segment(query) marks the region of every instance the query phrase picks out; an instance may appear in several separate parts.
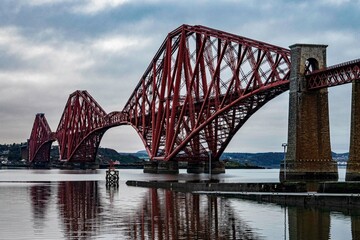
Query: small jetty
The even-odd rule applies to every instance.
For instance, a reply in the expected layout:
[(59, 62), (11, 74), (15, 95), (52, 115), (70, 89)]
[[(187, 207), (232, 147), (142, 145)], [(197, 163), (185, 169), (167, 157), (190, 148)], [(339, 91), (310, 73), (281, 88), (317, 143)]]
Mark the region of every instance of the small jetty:
[(343, 208), (360, 207), (360, 182), (322, 182), (318, 183), (294, 182), (272, 183), (221, 183), (208, 181), (200, 182), (157, 181), (128, 181), (125, 183), (129, 186), (152, 188), (159, 188), (182, 192), (190, 192), (194, 194), (204, 194), (209, 195), (244, 199), (281, 204), (301, 206), (340, 207)]

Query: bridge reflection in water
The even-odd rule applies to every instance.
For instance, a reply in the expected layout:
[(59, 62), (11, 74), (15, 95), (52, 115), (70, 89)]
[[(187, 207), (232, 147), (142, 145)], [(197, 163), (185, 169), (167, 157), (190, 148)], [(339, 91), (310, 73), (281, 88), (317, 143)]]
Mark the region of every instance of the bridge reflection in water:
[[(63, 234), (63, 238), (74, 239), (103, 238), (140, 239), (265, 239), (276, 236), (280, 239), (337, 239), (332, 234), (339, 235), (344, 234), (355, 239), (360, 239), (360, 211), (355, 209), (333, 209), (311, 208), (291, 206), (286, 207), (270, 204), (257, 203), (253, 201), (177, 192), (160, 189), (140, 189), (140, 194), (135, 196), (130, 190), (125, 193), (132, 195), (126, 199), (123, 192), (112, 189), (107, 189), (96, 181), (81, 181), (77, 182), (63, 182), (30, 186), (27, 192), (30, 196), (32, 207), (32, 225), (46, 233), (48, 226), (46, 219), (58, 219), (58, 227)], [(335, 223), (341, 219), (340, 227)], [(262, 224), (266, 219), (268, 226)], [(6, 196), (11, 194), (3, 192)], [(351, 235), (349, 231), (351, 227)]]
[(262, 239), (251, 228), (246, 222), (237, 217), (228, 199), (211, 196), (201, 196), (188, 193), (181, 193), (164, 190), (151, 189), (148, 196), (144, 200), (141, 208), (133, 217), (132, 223), (130, 226), (131, 239), (142, 239), (146, 236), (151, 236), (152, 239)]
[(96, 236), (102, 222), (100, 214), (102, 210), (98, 188), (98, 182), (94, 181), (80, 181), (78, 182), (60, 182), (58, 188), (58, 206), (63, 223), (63, 227), (67, 233), (67, 237), (85, 239), (92, 236)]
[(51, 199), (52, 190), (51, 189), (50, 182), (47, 182), (43, 184), (45, 185), (37, 185), (31, 186), (30, 191), (31, 200), (32, 204), (32, 211), (34, 222), (34, 226), (36, 229), (40, 229), (44, 227), (46, 219), (46, 214), (48, 210)]

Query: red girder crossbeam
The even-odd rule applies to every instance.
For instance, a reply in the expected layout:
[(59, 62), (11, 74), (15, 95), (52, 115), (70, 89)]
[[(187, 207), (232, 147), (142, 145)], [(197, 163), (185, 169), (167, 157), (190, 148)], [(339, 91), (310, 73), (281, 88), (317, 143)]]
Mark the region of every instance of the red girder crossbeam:
[(143, 141), (151, 159), (172, 160), (181, 158), (198, 159), (207, 157), (207, 152), (211, 151), (214, 157), (219, 157), (221, 153), (240, 126), (261, 106), (274, 97), (288, 89), (290, 66), (290, 52), (286, 49), (265, 43), (201, 26), (193, 26), (183, 25), (169, 34), (154, 57), (125, 106), (123, 111), (128, 117), (127, 121), (137, 130)]
[(322, 88), (326, 87), (330, 87), (344, 84), (349, 83), (356, 80), (360, 80), (360, 59), (347, 62), (336, 65), (320, 70), (315, 71), (310, 73), (306, 75), (307, 85), (307, 89), (310, 90)]

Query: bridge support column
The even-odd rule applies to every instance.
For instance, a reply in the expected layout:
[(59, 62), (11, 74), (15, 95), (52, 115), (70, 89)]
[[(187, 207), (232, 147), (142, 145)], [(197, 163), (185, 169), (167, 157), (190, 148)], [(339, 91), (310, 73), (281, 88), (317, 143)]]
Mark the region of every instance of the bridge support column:
[(197, 174), (204, 173), (205, 167), (205, 163), (202, 161), (198, 162), (188, 162), (187, 169), (187, 173), (192, 173)]
[[(220, 174), (225, 173), (225, 166), (224, 162), (220, 161), (212, 161), (211, 164), (211, 174)], [(205, 167), (204, 171), (205, 173), (209, 173), (209, 163), (205, 163)]]
[(352, 96), (351, 123), (350, 142), (349, 157), (347, 165), (346, 181), (360, 181), (360, 81), (352, 81)]
[(178, 162), (172, 161), (159, 161), (158, 164), (158, 169), (157, 173), (166, 174), (178, 174), (179, 172)]
[(144, 162), (144, 167), (143, 172), (146, 173), (157, 173), (157, 169), (158, 163), (157, 161), (150, 161), (145, 163)]
[(172, 161), (151, 161), (145, 164), (144, 165), (144, 173), (149, 173), (168, 174), (178, 174), (179, 172), (178, 162)]
[(328, 93), (327, 89), (307, 91), (305, 76), (306, 71), (316, 70), (326, 66), (326, 45), (295, 44), (291, 46), (291, 65), (289, 107), (288, 142), (288, 150), (286, 156), (286, 160), (281, 164), (280, 181), (293, 180), (307, 180), (311, 181), (324, 180), (338, 180), (337, 165), (332, 159), (330, 141), (328, 101)]

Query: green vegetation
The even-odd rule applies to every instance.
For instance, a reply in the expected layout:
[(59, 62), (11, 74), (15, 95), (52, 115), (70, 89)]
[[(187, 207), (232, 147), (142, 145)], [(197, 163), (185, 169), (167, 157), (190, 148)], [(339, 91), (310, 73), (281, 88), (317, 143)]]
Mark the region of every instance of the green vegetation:
[(13, 161), (19, 161), (22, 159), (21, 156), (21, 145), (23, 144), (18, 144), (14, 143), (12, 144), (0, 144), (0, 156), (2, 160)]
[[(132, 164), (142, 162), (143, 160), (134, 155), (130, 154), (119, 153), (113, 149), (105, 148), (99, 148), (97, 156), (97, 161), (101, 164), (107, 165), (111, 161), (117, 161), (121, 164)], [(21, 147), (25, 144), (18, 144), (15, 143), (11, 144), (0, 144), (0, 163), (5, 162), (8, 164), (19, 164), (23, 158), (26, 158), (26, 156), (22, 156), (21, 151)], [(52, 146), (50, 154), (50, 158), (53, 163), (59, 160), (59, 151), (58, 146)]]
[[(247, 165), (254, 166), (258, 166), (268, 168), (279, 168), (281, 162), (284, 158), (284, 153), (282, 152), (275, 152), (253, 153), (225, 153), (227, 152), (223, 153), (220, 159), (224, 161), (230, 161), (237, 162), (241, 165), (245, 166)], [(332, 156), (335, 161), (342, 162), (346, 162), (348, 158), (348, 153), (343, 153), (339, 154), (335, 153), (332, 153)]]
[[(220, 159), (224, 161), (226, 165), (226, 168), (249, 168), (259, 167), (270, 168), (278, 168), (285, 155), (281, 152), (250, 153), (228, 153), (224, 152)], [(148, 159), (147, 151), (139, 151), (136, 153), (120, 153), (113, 149), (107, 148), (99, 148), (97, 156), (97, 161), (102, 165), (108, 165), (110, 161), (117, 161), (121, 164), (124, 165), (143, 164), (144, 159)], [(26, 158), (23, 150), (23, 157), (22, 154), (21, 148), (25, 143), (19, 144), (14, 143), (12, 144), (0, 144), (0, 162), (6, 162), (12, 164), (19, 164), (23, 158)], [(333, 159), (339, 162), (346, 162), (348, 157), (348, 153), (336, 154), (338, 153), (332, 153)], [(58, 146), (52, 146), (50, 157), (52, 162), (56, 162), (59, 158), (59, 153)], [(26, 153), (26, 149), (24, 149)]]
[(133, 155), (129, 153), (119, 153), (113, 149), (107, 148), (99, 148), (97, 156), (97, 159), (104, 164), (108, 164), (109, 161), (119, 161), (121, 165), (122, 164), (130, 164), (138, 162), (142, 162), (142, 160), (136, 156)]
[(280, 162), (283, 160), (284, 154), (279, 152), (269, 152), (265, 153), (223, 153), (221, 157), (221, 160), (225, 161), (229, 161), (236, 162), (243, 166), (259, 166), (267, 168), (277, 168), (280, 166)]
[(242, 163), (235, 161), (226, 160), (224, 161), (225, 163), (225, 168), (230, 169), (249, 169), (260, 168), (264, 168), (262, 167), (261, 167), (247, 163), (246, 161), (246, 163)]

